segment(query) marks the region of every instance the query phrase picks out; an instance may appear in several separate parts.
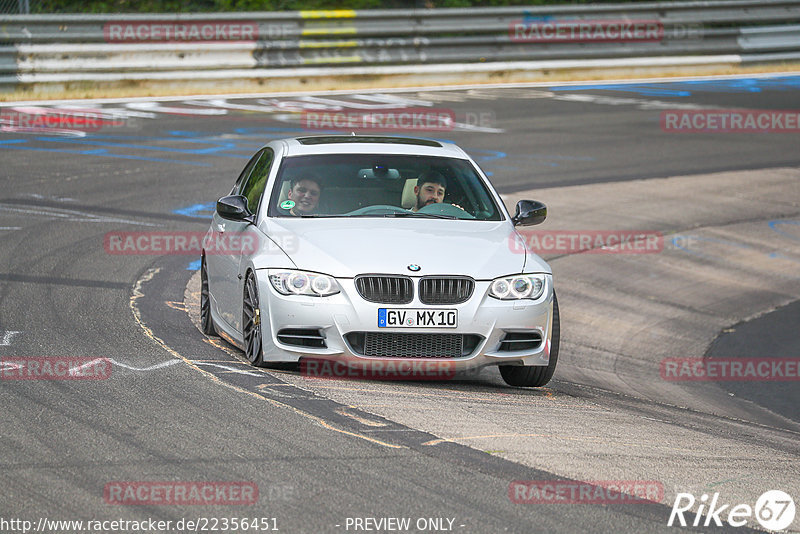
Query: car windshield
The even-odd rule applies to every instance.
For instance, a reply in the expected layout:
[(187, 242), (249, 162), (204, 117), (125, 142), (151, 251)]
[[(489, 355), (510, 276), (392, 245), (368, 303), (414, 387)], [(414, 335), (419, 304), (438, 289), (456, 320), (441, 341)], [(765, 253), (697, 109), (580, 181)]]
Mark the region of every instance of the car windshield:
[(333, 155), (312, 155), (288, 157), (283, 160), (271, 196), (268, 215), (276, 217), (382, 217), (479, 220), (502, 220), (503, 216), (483, 180), (469, 161), (456, 158), (426, 156), (359, 154), (337, 154)]

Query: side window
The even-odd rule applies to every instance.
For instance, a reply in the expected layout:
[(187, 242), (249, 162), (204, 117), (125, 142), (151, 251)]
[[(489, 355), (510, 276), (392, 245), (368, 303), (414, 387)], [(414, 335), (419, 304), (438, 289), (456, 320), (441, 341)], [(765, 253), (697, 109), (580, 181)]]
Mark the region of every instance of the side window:
[(262, 154), (262, 152), (259, 152), (250, 159), (246, 165), (237, 179), (234, 187), (231, 192), (231, 195), (241, 194), (242, 188), (253, 167), (258, 160)]
[(258, 209), (262, 198), (269, 174), (274, 158), (274, 154), (272, 150), (268, 148), (262, 152), (261, 156), (254, 166), (247, 181), (242, 189), (240, 194), (246, 197), (248, 201), (248, 208), (253, 213), (258, 213)]

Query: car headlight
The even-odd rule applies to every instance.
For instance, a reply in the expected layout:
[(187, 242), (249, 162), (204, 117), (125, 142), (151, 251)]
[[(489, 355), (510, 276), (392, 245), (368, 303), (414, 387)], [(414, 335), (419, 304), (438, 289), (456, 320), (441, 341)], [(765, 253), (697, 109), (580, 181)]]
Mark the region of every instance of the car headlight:
[(328, 296), (341, 292), (335, 279), (327, 275), (296, 270), (269, 270), (269, 279), (275, 290), (284, 295)]
[(526, 274), (524, 275), (507, 276), (493, 280), (490, 286), (489, 295), (500, 300), (537, 299), (542, 295), (545, 285), (545, 276), (540, 274)]

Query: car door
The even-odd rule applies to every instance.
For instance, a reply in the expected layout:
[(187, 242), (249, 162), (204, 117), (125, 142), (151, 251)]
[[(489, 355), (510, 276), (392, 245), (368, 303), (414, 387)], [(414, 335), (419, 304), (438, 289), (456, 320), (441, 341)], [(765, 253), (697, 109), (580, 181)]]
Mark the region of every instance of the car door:
[[(206, 261), (212, 305), (218, 314), (231, 328), (236, 320), (230, 313), (231, 305), (228, 301), (233, 297), (237, 272), (234, 260), (224, 246), (217, 247), (216, 243), (225, 243), (225, 234), (230, 228), (229, 224), (233, 222), (223, 218), (215, 211), (212, 217), (211, 233), (208, 237), (212, 246), (206, 248)], [(239, 194), (244, 187), (254, 167), (263, 154), (263, 150), (258, 152), (251, 158), (238, 177), (230, 193), (232, 195)]]
[[(258, 243), (263, 237), (257, 227), (258, 219), (255, 224), (244, 222), (225, 220), (224, 224), (225, 242), (233, 244), (221, 257), (224, 262), (223, 270), (226, 274), (226, 279), (223, 290), (224, 308), (220, 310), (229, 319), (225, 320), (238, 331), (241, 332), (241, 319), (244, 276), (244, 269), (243, 255), (252, 255), (255, 251), (241, 244)], [(242, 182), (240, 189), (235, 194), (239, 194), (247, 198), (248, 208), (251, 213), (258, 214), (264, 192), (274, 158), (274, 151), (270, 148), (266, 148), (261, 151), (246, 180)]]

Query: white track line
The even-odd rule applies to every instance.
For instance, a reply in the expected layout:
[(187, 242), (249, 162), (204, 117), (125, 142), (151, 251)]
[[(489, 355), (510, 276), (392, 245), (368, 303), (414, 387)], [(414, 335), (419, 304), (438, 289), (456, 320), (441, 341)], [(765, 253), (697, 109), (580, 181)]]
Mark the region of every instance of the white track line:
[[(381, 88), (369, 88), (368, 92), (399, 93), (426, 91), (444, 91), (478, 89), (526, 88), (545, 87), (561, 87), (591, 84), (598, 85), (615, 84), (630, 84), (714, 80), (743, 79), (755, 78), (760, 79), (793, 75), (798, 75), (798, 71), (787, 71), (785, 72), (721, 75), (714, 76), (708, 75), (673, 77), (661, 77), (626, 79), (526, 82), (482, 84), (463, 84), (436, 86), (423, 86), (396, 88), (391, 87)], [(10, 102), (0, 102), (0, 108), (27, 105), (93, 104), (147, 102), (157, 101), (162, 102), (174, 102), (195, 99), (243, 99), (311, 95), (345, 95), (363, 93), (368, 89), (358, 89), (303, 91), (288, 91), (268, 93), (227, 93), (186, 95), (182, 96), (107, 98), (85, 99), (41, 100)]]

